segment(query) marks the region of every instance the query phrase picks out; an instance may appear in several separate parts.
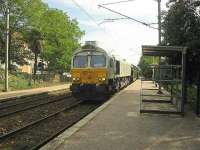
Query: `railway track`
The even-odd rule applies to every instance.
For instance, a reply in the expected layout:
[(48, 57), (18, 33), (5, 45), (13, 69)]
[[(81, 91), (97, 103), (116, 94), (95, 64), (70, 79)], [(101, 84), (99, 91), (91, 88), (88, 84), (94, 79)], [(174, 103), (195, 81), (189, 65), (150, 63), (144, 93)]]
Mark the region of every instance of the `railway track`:
[(80, 101), (76, 101), (71, 104), (68, 105), (64, 108), (54, 113), (34, 121), (22, 127), (0, 136), (0, 149), (6, 149), (4, 148), (11, 149), (37, 149), (55, 137), (66, 129), (68, 128), (81, 119), (89, 113), (98, 107), (101, 104), (88, 104), (84, 102)]
[(13, 105), (21, 103), (31, 102), (31, 101), (43, 98), (51, 97), (49, 96), (53, 95), (69, 92), (69, 90), (67, 89), (61, 89), (63, 90), (59, 90), (48, 92), (47, 92), (36, 94), (27, 95), (14, 97), (5, 99), (1, 99), (0, 102), (0, 108), (2, 108)]
[(12, 115), (16, 113), (28, 110), (45, 105), (59, 101), (63, 100), (63, 98), (67, 98), (71, 97), (71, 93), (69, 92), (66, 94), (61, 95), (58, 99), (57, 97), (59, 96), (53, 96), (47, 95), (49, 96), (43, 96), (37, 97), (36, 96), (37, 100), (34, 98), (33, 98), (29, 100), (25, 99), (25, 101), (23, 98), (23, 100), (16, 103), (16, 101), (14, 101), (9, 105), (5, 102), (3, 102), (7, 104), (2, 105), (1, 103), (0, 108), (0, 118)]
[(42, 104), (38, 104), (31, 107), (28, 105), (27, 104), (28, 108), (21, 110), (20, 110), (15, 113), (10, 114), (5, 117), (0, 118), (0, 136), (3, 135), (7, 134), (9, 132), (27, 125), (36, 120), (40, 119), (56, 112), (64, 108), (72, 103), (77, 101), (77, 100), (70, 96), (66, 96), (66, 97), (62, 95), (63, 96), (59, 96), (50, 101), (46, 102), (46, 101)]
[(74, 107), (75, 106), (76, 106), (81, 103), (79, 100), (78, 102), (71, 105), (66, 108), (65, 108), (54, 113), (48, 116), (41, 119), (35, 120), (37, 121), (32, 122), (29, 124), (25, 126), (10, 132), (4, 135), (0, 136), (0, 142), (3, 138), (4, 139), (16, 134), (21, 131), (28, 128), (29, 127), (31, 127), (38, 124), (39, 123), (51, 117), (53, 117), (58, 114), (66, 110)]
[[(21, 99), (17, 100), (10, 100), (7, 102), (5, 101), (0, 103), (0, 118), (9, 116), (14, 114), (20, 112), (28, 110), (45, 105), (59, 101), (60, 101), (65, 97), (71, 97), (71, 93), (70, 92), (66, 93), (63, 93), (67, 91), (65, 90), (60, 90), (53, 93), (53, 92), (49, 95), (42, 95), (36, 96), (36, 95), (32, 98), (28, 96), (27, 98), (23, 98), (21, 101)], [(57, 97), (60, 96), (60, 98)], [(57, 92), (57, 96), (56, 94)]]

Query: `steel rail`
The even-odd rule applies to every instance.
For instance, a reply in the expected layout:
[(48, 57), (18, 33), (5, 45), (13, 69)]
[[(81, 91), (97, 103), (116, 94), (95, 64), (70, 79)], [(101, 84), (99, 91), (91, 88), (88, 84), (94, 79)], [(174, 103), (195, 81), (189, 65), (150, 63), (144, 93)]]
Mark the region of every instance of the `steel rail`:
[[(8, 109), (8, 108), (16, 106), (27, 103), (34, 102), (37, 97), (37, 101), (44, 100), (42, 99), (50, 97), (50, 95), (39, 95), (39, 96), (38, 98), (36, 94), (34, 97), (30, 97), (24, 98), (21, 100), (18, 101), (20, 102), (8, 105), (4, 104), (2, 107), (0, 104), (0, 109)], [(71, 93), (69, 92), (67, 93), (65, 94), (67, 94)], [(56, 91), (55, 93), (57, 93)], [(15, 101), (14, 99), (13, 101)], [(6, 103), (5, 101), (4, 103)]]
[(58, 111), (50, 115), (37, 120), (30, 123), (20, 128), (7, 133), (7, 134), (2, 135), (0, 136), (0, 140), (3, 140), (12, 136), (30, 127), (34, 127), (33, 126), (38, 124), (45, 120), (55, 116), (65, 111), (73, 108), (82, 103), (84, 101), (79, 101), (75, 103), (74, 103), (69, 106)]
[(25, 95), (21, 96), (11, 97), (0, 99), (0, 105), (5, 104), (3, 103), (8, 103), (14, 101), (23, 100), (28, 99), (32, 97), (38, 96), (46, 94), (47, 93), (41, 93), (37, 94)]
[(0, 118), (1, 118), (12, 115), (16, 113), (23, 112), (24, 111), (33, 109), (40, 106), (46, 105), (52, 103), (53, 103), (64, 100), (63, 98), (69, 98), (73, 96), (69, 95), (65, 96), (67, 95), (63, 96), (57, 99), (55, 99), (51, 101), (47, 102), (34, 105), (31, 106), (31, 105), (27, 107), (20, 109), (5, 113), (0, 114)]
[[(40, 142), (36, 145), (29, 149), (32, 150), (37, 150), (49, 142), (62, 133), (67, 129), (71, 127), (78, 122), (77, 121), (77, 120), (75, 121), (69, 125), (66, 126), (60, 129), (56, 132), (52, 134), (52, 135), (47, 138), (46, 138)], [(78, 119), (79, 120), (78, 121), (84, 118), (85, 117), (90, 113), (94, 111), (95, 110), (92, 110), (90, 111)]]
[(41, 96), (45, 95), (43, 94), (48, 94), (60, 92), (65, 91), (70, 91), (67, 89), (60, 89), (53, 91), (49, 91), (40, 93), (36, 93), (28, 95), (14, 96), (15, 97), (4, 98), (0, 99), (0, 105), (1, 105), (8, 102), (8, 103), (12, 101), (16, 101), (20, 100), (20, 101), (34, 97)]
[[(27, 103), (35, 101), (36, 98), (38, 98), (37, 101), (39, 101), (44, 98), (47, 98), (49, 96), (47, 95), (43, 95), (42, 97), (42, 94), (40, 98), (40, 94), (38, 97), (33, 96), (35, 97), (29, 97), (21, 99), (20, 101), (20, 98), (18, 103), (14, 103), (13, 105), (13, 103), (9, 105), (3, 104), (5, 105), (0, 105), (0, 109), (6, 109), (10, 107), (17, 106), (18, 105)], [(18, 100), (13, 100), (13, 102), (16, 101)]]

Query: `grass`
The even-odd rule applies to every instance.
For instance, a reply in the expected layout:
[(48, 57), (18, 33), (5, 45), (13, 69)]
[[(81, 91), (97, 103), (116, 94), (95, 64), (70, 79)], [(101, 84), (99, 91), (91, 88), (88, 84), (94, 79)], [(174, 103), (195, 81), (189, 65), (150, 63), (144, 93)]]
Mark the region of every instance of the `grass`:
[(193, 109), (196, 109), (197, 101), (197, 87), (194, 85), (192, 85), (188, 87), (187, 91), (187, 95), (188, 101), (191, 105)]
[[(21, 90), (26, 89), (30, 89), (34, 88), (45, 87), (64, 84), (67, 82), (52, 81), (46, 82), (42, 81), (38, 81), (38, 79), (34, 84), (33, 80), (30, 80), (30, 75), (23, 73), (12, 73), (10, 74), (9, 75), (9, 91)], [(1, 93), (4, 89), (4, 70), (0, 69), (0, 91)]]
[[(193, 110), (196, 110), (197, 100), (197, 86), (195, 85), (188, 85), (187, 90), (187, 102), (189, 103)], [(176, 85), (173, 86), (173, 92), (174, 94), (182, 92), (181, 91), (181, 86), (179, 83), (178, 88), (179, 89), (176, 89)], [(167, 88), (169, 92), (170, 90), (170, 86), (167, 85), (164, 85), (164, 87), (166, 90)], [(168, 86), (168, 88), (166, 87)]]

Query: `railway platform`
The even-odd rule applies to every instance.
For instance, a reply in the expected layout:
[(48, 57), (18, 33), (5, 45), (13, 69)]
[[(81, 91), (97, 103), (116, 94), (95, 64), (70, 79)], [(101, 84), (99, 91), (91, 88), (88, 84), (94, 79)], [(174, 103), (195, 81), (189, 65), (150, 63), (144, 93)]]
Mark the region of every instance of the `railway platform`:
[(71, 84), (62, 84), (64, 85), (60, 85), (47, 87), (40, 88), (30, 89), (23, 90), (13, 91), (2, 93), (0, 93), (0, 101), (7, 99), (18, 97), (17, 98), (24, 96), (26, 96), (38, 94), (46, 93), (50, 92), (64, 89), (68, 89), (70, 85)]
[(144, 114), (140, 114), (140, 82), (138, 79), (137, 81), (114, 96), (111, 100), (107, 102), (92, 113), (51, 141), (41, 148), (43, 150), (50, 150), (54, 149), (59, 150), (125, 150), (199, 150), (200, 144), (200, 118), (196, 117), (193, 113), (187, 110), (184, 117), (177, 115)]

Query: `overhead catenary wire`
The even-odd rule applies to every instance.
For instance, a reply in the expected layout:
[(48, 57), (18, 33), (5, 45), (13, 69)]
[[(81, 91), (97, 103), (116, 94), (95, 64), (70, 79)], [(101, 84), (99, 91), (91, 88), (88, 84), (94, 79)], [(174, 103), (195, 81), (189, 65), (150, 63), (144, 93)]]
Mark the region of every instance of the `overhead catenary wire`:
[(108, 18), (103, 20), (105, 21), (100, 22), (99, 25), (100, 25), (107, 22), (113, 22), (119, 20), (124, 20), (129, 18), (124, 18), (126, 17), (122, 18)]
[(136, 22), (149, 27), (150, 28), (158, 30), (158, 28), (153, 27), (149, 24), (145, 22), (138, 20), (134, 18), (121, 13), (106, 7), (103, 5), (99, 5), (101, 4), (97, 5), (101, 8), (103, 8), (114, 13), (122, 16), (127, 18), (128, 19), (132, 20)]
[(126, 17), (122, 18), (111, 18), (103, 19), (106, 21), (113, 21), (118, 20), (129, 19)]
[[(99, 26), (103, 23), (97, 23), (95, 19), (87, 12), (88, 11), (84, 9), (76, 0), (72, 0), (73, 3), (86, 14), (91, 21), (93, 21), (93, 23), (94, 23), (98, 26), (96, 27), (101, 27)], [(104, 32), (110, 36), (112, 36), (107, 32), (104, 28)], [(113, 39), (113, 36), (112, 37)]]
[(87, 14), (87, 18), (88, 17), (93, 21), (94, 25), (95, 23), (98, 27), (99, 25), (93, 17), (83, 8), (80, 4), (75, 1), (77, 0), (71, 0), (77, 7), (85, 13), (86, 16)]
[(114, 2), (108, 3), (104, 3), (100, 5), (109, 5), (122, 3), (134, 1), (136, 0), (124, 0), (122, 1)]
[[(88, 10), (85, 10), (79, 3), (78, 4), (76, 0), (72, 0), (73, 3), (82, 11), (87, 15), (89, 19), (93, 21), (97, 26), (98, 27), (100, 27), (101, 23), (99, 25), (95, 20), (87, 11)], [(104, 32), (111, 37), (111, 38), (117, 40), (115, 41), (120, 41), (116, 39), (116, 36), (113, 36), (108, 32), (104, 29)], [(131, 19), (128, 17), (124, 17), (126, 18), (114, 18), (115, 20), (126, 19)], [(109, 21), (109, 20), (110, 19), (106, 20)], [(115, 42), (118, 43), (120, 42)], [(115, 34), (117, 34), (116, 32)]]
[[(85, 16), (86, 14), (88, 18), (98, 27), (100, 27), (101, 23), (97, 23), (96, 20), (91, 16), (93, 15), (91, 15), (87, 12), (88, 11), (84, 9), (76, 0), (72, 0), (73, 3), (83, 12), (84, 12)], [(113, 39), (117, 40), (116, 41), (120, 41), (116, 39), (116, 37), (111, 35), (110, 33), (105, 30), (105, 29), (104, 27), (104, 32)], [(115, 42), (117, 43), (119, 42)]]

